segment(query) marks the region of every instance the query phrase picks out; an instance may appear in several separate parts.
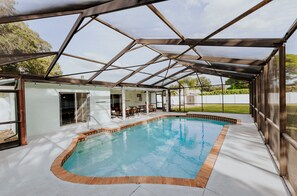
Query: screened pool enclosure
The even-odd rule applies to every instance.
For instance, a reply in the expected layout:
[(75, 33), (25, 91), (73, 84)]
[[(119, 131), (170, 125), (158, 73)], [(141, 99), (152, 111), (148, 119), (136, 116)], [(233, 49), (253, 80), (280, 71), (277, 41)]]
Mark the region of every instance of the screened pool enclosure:
[[(279, 166), (280, 175), (289, 181), (297, 193), (297, 123), (297, 105), (294, 101), (297, 90), (297, 0), (239, 0), (235, 1), (173, 0), (87, 0), (82, 2), (75, 0), (38, 2), (30, 0), (8, 0), (0, 3), (0, 79), (17, 79), (16, 84), (8, 85), (4, 82), (0, 84), (0, 95), (13, 102), (15, 113), (13, 119), (1, 119), (0, 126), (13, 125), (19, 132), (20, 143), (25, 144), (25, 132), (24, 82), (71, 84), (87, 86), (102, 86), (110, 88), (131, 87), (146, 89), (157, 89), (168, 95), (170, 101), (174, 90), (178, 97), (174, 104), (169, 102), (169, 110), (186, 111), (186, 101), (199, 105), (202, 113), (206, 103), (203, 98), (204, 84), (200, 81), (201, 77), (216, 77), (218, 82), (212, 85), (222, 92), (218, 102), (222, 108), (220, 112), (224, 112), (225, 80), (230, 78), (248, 83), (249, 113), (253, 116), (266, 144), (271, 150)], [(197, 81), (195, 87), (201, 94), (197, 99), (183, 98), (185, 90), (191, 88), (179, 82), (185, 78), (193, 78)]]

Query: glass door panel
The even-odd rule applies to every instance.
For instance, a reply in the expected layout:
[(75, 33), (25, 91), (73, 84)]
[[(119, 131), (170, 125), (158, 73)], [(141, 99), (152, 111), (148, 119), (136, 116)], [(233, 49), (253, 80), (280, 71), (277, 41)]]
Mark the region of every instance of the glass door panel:
[(156, 97), (157, 109), (162, 109), (163, 107), (163, 105), (162, 94), (157, 94)]
[(76, 114), (77, 122), (86, 122), (88, 121), (89, 111), (90, 111), (89, 104), (89, 94), (87, 93), (76, 93), (76, 99), (77, 107)]
[(60, 93), (60, 105), (61, 125), (71, 124), (76, 122), (75, 117), (75, 94), (73, 93)]

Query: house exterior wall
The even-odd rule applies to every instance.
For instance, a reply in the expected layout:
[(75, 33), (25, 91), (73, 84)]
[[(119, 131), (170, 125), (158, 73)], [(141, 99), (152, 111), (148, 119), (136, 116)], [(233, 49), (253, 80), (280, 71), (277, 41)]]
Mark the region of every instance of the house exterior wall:
[[(146, 94), (142, 91), (126, 91), (126, 107), (134, 106), (145, 105), (146, 98)], [(141, 94), (141, 102), (137, 96), (137, 94)]]
[[(74, 127), (78, 127), (78, 124), (65, 125), (61, 126), (60, 123), (60, 92), (83, 92), (90, 93), (90, 115), (92, 116), (90, 124), (97, 125), (98, 123), (92, 118), (94, 118), (100, 123), (105, 123), (110, 121), (110, 88), (100, 87), (84, 86), (74, 85), (35, 83), (25, 82), (25, 92), (26, 114), (26, 122), (27, 134), (29, 137), (31, 136), (54, 132), (70, 129)], [(80, 125), (83, 124), (81, 132), (88, 128), (86, 123), (80, 123)]]

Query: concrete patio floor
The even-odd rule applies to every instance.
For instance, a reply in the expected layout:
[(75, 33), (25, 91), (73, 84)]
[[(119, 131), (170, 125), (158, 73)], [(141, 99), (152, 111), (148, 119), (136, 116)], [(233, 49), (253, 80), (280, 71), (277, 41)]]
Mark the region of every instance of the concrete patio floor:
[[(241, 119), (242, 125), (231, 125), (207, 185), (206, 189), (168, 185), (138, 184), (102, 185), (89, 185), (75, 184), (63, 181), (54, 176), (50, 170), (50, 166), (54, 160), (70, 143), (72, 138), (76, 137), (79, 132), (86, 131), (86, 125), (82, 124), (75, 128), (70, 126), (63, 132), (61, 132), (29, 138), (29, 144), (21, 147), (0, 151), (0, 196), (25, 195), (69, 195), (73, 196), (78, 195), (168, 195), (179, 195), (214, 196), (222, 195), (224, 196), (235, 195), (266, 195), (284, 196), (289, 194), (283, 182), (282, 178), (278, 175), (276, 167), (254, 124), (250, 115), (226, 114), (213, 113), (216, 115), (226, 116)], [(143, 115), (133, 118), (128, 119), (124, 122), (119, 119), (114, 119), (109, 123), (103, 125), (105, 126), (115, 126), (156, 116), (165, 113), (155, 113), (147, 116)]]

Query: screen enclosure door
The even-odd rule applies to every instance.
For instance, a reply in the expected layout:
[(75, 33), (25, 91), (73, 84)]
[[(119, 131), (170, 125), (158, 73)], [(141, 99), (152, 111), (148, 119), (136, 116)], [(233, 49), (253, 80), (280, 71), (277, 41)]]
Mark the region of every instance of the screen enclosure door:
[(17, 146), (21, 145), (20, 144), (19, 124), (18, 103), (18, 92), (16, 89), (17, 84), (17, 80), (13, 79), (9, 79), (7, 80), (0, 80), (0, 150)]

